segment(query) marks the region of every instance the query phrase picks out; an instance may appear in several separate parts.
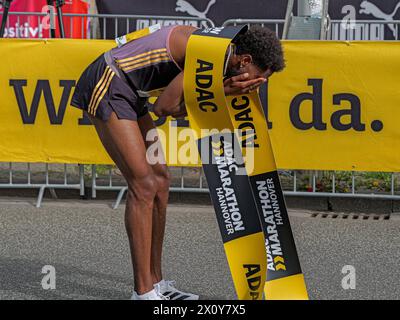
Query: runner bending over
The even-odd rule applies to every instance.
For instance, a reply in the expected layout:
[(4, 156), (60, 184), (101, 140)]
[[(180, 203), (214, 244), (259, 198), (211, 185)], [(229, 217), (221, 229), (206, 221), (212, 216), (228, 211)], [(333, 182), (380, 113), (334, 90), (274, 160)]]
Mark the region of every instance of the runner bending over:
[[(95, 127), (102, 144), (125, 178), (128, 186), (125, 214), (125, 223), (130, 245), (135, 287), (131, 298), (135, 300), (158, 300), (169, 299), (194, 300), (200, 298), (196, 295), (183, 292), (175, 288), (172, 281), (164, 281), (162, 273), (162, 253), (170, 180), (170, 176), (166, 165), (161, 163), (150, 165), (146, 159), (146, 151), (154, 141), (149, 142), (145, 139), (147, 132), (156, 128), (145, 104), (149, 96), (159, 96), (154, 105), (154, 113), (158, 116), (172, 116), (176, 118), (186, 116), (183, 91), (185, 53), (189, 36), (197, 29), (190, 26), (169, 26), (115, 48), (101, 55), (87, 67), (78, 82), (70, 104), (84, 110)], [(259, 27), (251, 27), (247, 32), (236, 37), (228, 62), (224, 81), (225, 93), (229, 95), (245, 93), (256, 89), (275, 72), (281, 71), (284, 67), (283, 51), (280, 42), (272, 31)]]

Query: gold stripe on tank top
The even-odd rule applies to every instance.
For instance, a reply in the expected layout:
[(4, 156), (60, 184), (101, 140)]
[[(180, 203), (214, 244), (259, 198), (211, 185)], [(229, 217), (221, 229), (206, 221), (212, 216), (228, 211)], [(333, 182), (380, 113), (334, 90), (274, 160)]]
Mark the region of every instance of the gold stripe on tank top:
[(169, 57), (168, 53), (157, 53), (132, 61), (119, 64), (117, 65), (122, 69), (126, 67), (133, 65), (137, 63), (139, 63), (147, 61), (150, 59), (165, 57)]
[(168, 52), (166, 48), (160, 48), (162, 49), (157, 49), (148, 51), (134, 56), (121, 59), (117, 59), (115, 60), (118, 64), (127, 62), (132, 61), (136, 59), (138, 59), (142, 57), (156, 53)]
[(126, 72), (127, 72), (140, 67), (144, 67), (148, 65), (151, 65), (155, 63), (162, 62), (166, 62), (171, 61), (169, 57), (160, 57), (162, 58), (158, 58), (150, 60), (146, 62), (136, 64), (129, 67), (123, 68), (122, 70)]

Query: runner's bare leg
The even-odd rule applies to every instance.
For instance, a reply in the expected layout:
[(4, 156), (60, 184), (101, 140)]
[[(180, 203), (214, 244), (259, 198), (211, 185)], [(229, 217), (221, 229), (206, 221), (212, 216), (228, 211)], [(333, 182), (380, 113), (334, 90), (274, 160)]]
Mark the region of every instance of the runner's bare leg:
[[(162, 154), (155, 154), (159, 159), (163, 159), (163, 163), (152, 164), (153, 172), (156, 178), (157, 188), (153, 211), (153, 222), (151, 264), (151, 272), (153, 280), (153, 283), (157, 283), (163, 279), (162, 270), (162, 252), (165, 229), (167, 204), (168, 204), (170, 180), (170, 176), (160, 144), (157, 150)], [(159, 144), (159, 140), (158, 138), (151, 141), (146, 141), (147, 132), (156, 128), (150, 115), (148, 114), (138, 119), (138, 123), (147, 148), (156, 143)]]
[(112, 112), (110, 119), (105, 122), (88, 114), (88, 115), (95, 127), (101, 141), (107, 152), (125, 177), (128, 185), (128, 189), (125, 213), (125, 224), (130, 246), (135, 285), (135, 290), (139, 295), (153, 290), (153, 280), (151, 270), (152, 230), (153, 208), (157, 183), (151, 167), (146, 160), (146, 148), (138, 123), (134, 121), (117, 118), (116, 114)]

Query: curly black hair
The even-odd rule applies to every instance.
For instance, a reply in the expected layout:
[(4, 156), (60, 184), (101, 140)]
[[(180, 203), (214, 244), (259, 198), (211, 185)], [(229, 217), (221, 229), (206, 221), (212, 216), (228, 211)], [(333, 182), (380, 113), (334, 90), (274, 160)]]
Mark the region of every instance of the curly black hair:
[(271, 69), (271, 71), (276, 72), (282, 71), (285, 67), (284, 55), (281, 43), (274, 32), (267, 28), (259, 26), (251, 26), (246, 32), (236, 37), (234, 41), (236, 48), (236, 54), (250, 54), (252, 57), (255, 64), (263, 70)]

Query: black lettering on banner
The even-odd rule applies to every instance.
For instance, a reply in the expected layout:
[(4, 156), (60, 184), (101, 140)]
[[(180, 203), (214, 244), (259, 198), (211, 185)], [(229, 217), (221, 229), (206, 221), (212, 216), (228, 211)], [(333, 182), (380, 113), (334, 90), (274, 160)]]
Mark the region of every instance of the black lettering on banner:
[(197, 101), (200, 102), (209, 100), (214, 99), (214, 93), (210, 91), (205, 90), (198, 88), (196, 88), (197, 97)]
[[(212, 71), (213, 69), (213, 63), (209, 62), (199, 59), (197, 59), (198, 68), (196, 70), (196, 74), (203, 72)], [(197, 82), (197, 74), (196, 76), (196, 84)]]
[[(243, 174), (237, 174), (239, 169), (244, 170), (244, 163), (241, 155), (239, 143), (234, 133), (225, 133), (206, 137), (198, 141), (199, 149), (212, 200), (215, 210), (222, 237), (223, 243), (254, 233), (261, 232), (261, 226), (256, 207), (254, 203), (249, 180), (247, 175)], [(202, 144), (209, 144), (205, 154), (201, 147)]]
[(56, 110), (52, 93), (50, 86), (49, 80), (38, 80), (30, 108), (30, 112), (28, 109), (24, 92), (23, 87), (27, 86), (27, 80), (23, 79), (10, 79), (9, 85), (13, 87), (22, 120), (24, 124), (34, 124), (36, 117), (40, 100), (43, 93), (48, 114), (51, 124), (58, 125), (62, 123), (72, 88), (76, 85), (74, 80), (60, 80), (59, 84), (63, 89), (61, 98), (58, 109), (58, 113)]
[[(172, 127), (185, 128), (189, 127), (189, 121), (185, 118), (181, 118), (179, 119), (175, 119), (170, 122)], [(165, 123), (165, 121), (161, 124), (161, 125)], [(159, 125), (155, 122), (158, 127)], [(166, 117), (165, 118), (166, 120)]]
[[(154, 103), (152, 103), (149, 101), (148, 100), (145, 104), (145, 107), (147, 107), (149, 112), (153, 114), (154, 117), (153, 120), (156, 127), (161, 126), (165, 123), (166, 123), (167, 117), (163, 116), (161, 116), (159, 117), (154, 114)], [(171, 123), (172, 126), (176, 126), (174, 122)]]
[(256, 205), (259, 211), (263, 230), (265, 235), (267, 256), (267, 281), (302, 273), (291, 228), (278, 175), (276, 171), (249, 177), (250, 179)]
[(269, 90), (268, 82), (265, 83), (260, 86), (259, 94), (262, 104), (264, 113), (267, 123), (268, 130), (273, 128), (273, 124), (269, 119), (269, 110), (268, 105), (269, 107), (268, 88)]
[(212, 102), (207, 101), (205, 102), (201, 102), (199, 105), (200, 109), (205, 112), (209, 111), (206, 109), (209, 107), (211, 108), (209, 109), (213, 112), (215, 112), (219, 109), (218, 108), (216, 104)]
[[(197, 74), (196, 77), (196, 86), (199, 88), (206, 89), (211, 87), (212, 83), (212, 75), (201, 75)], [(202, 70), (201, 68), (197, 68), (196, 71), (198, 73), (208, 71), (207, 69)], [(212, 70), (212, 66), (211, 68), (210, 72)]]
[[(155, 126), (161, 126), (166, 122), (167, 118), (168, 117), (163, 116), (161, 117), (157, 117), (154, 121)], [(172, 122), (172, 126), (175, 126), (175, 124), (176, 123)]]
[(81, 125), (93, 125), (93, 124), (88, 116), (87, 112), (82, 111), (83, 115), (81, 116), (83, 117), (78, 119), (78, 124)]
[(259, 293), (258, 291), (260, 287), (261, 283), (261, 276), (260, 271), (261, 273), (261, 268), (259, 264), (247, 264), (242, 266), (244, 267), (242, 268), (246, 269), (246, 277), (249, 289), (250, 289), (250, 295), (252, 298), (252, 300), (257, 300), (259, 297)]
[(241, 135), (242, 133), (242, 148), (258, 148), (259, 144), (256, 142), (257, 138), (256, 129), (253, 123), (253, 117), (251, 116), (250, 99), (246, 96), (241, 96), (240, 98), (236, 97), (237, 98), (232, 99), (231, 104), (232, 108), (236, 111), (234, 115), (235, 121), (240, 122), (237, 129), (242, 130)]
[[(359, 98), (355, 95), (347, 93), (343, 93), (339, 94), (335, 94), (333, 97), (333, 105), (341, 105), (342, 101), (346, 101), (350, 102), (350, 109), (340, 110), (333, 113), (331, 117), (331, 124), (334, 129), (341, 131), (346, 131), (352, 129), (356, 131), (365, 131), (365, 125), (361, 121), (361, 103)], [(344, 124), (340, 119), (345, 116), (350, 116), (350, 123)]]
[(238, 103), (239, 99), (237, 97), (232, 100), (232, 105), (233, 109), (238, 110), (242, 110), (248, 107), (249, 105), (249, 101), (250, 101), (248, 97), (246, 96), (242, 96), (241, 98), (243, 101), (243, 103)]
[[(323, 107), (322, 103), (323, 83), (323, 79), (309, 79), (308, 84), (313, 87), (313, 93), (303, 93), (299, 94), (291, 101), (289, 113), (290, 115), (290, 119), (294, 127), (301, 130), (308, 130), (313, 128), (317, 130), (327, 130), (327, 125), (323, 122), (322, 115)], [(333, 94), (333, 106), (341, 106), (343, 101), (346, 101), (350, 103), (350, 108), (334, 111), (329, 119), (333, 129), (340, 131), (347, 131), (352, 129), (358, 132), (362, 132), (366, 130), (366, 126), (361, 119), (361, 103), (360, 99), (357, 95), (349, 93)], [(312, 102), (312, 118), (311, 122), (305, 122), (300, 115), (300, 110), (303, 103), (308, 100)], [(381, 120), (373, 120), (371, 123), (371, 127), (373, 131), (378, 132), (382, 130), (384, 126)], [(347, 121), (342, 119), (347, 117)]]
[[(308, 85), (313, 87), (313, 93), (302, 93), (296, 96), (292, 101), (290, 105), (290, 118), (293, 125), (298, 129), (303, 130), (307, 130), (313, 128), (317, 130), (326, 130), (327, 126), (322, 119), (322, 89), (323, 79), (308, 79)], [(312, 103), (312, 121), (307, 123), (303, 121), (300, 117), (300, 110), (302, 103), (307, 100), (310, 100)]]
[(239, 112), (240, 113), (235, 114), (235, 120), (238, 121), (247, 122), (251, 123), (253, 120), (253, 119), (250, 114), (252, 109), (248, 108), (244, 110)]
[(199, 59), (197, 59), (196, 78), (195, 77), (196, 86), (197, 100), (199, 103), (199, 108), (204, 112), (209, 112), (207, 111), (215, 112), (219, 109), (216, 104), (210, 100), (214, 99), (214, 95), (212, 91), (205, 90), (210, 88), (212, 85), (213, 78), (212, 74), (199, 74), (205, 72), (213, 72), (213, 63), (209, 62)]

